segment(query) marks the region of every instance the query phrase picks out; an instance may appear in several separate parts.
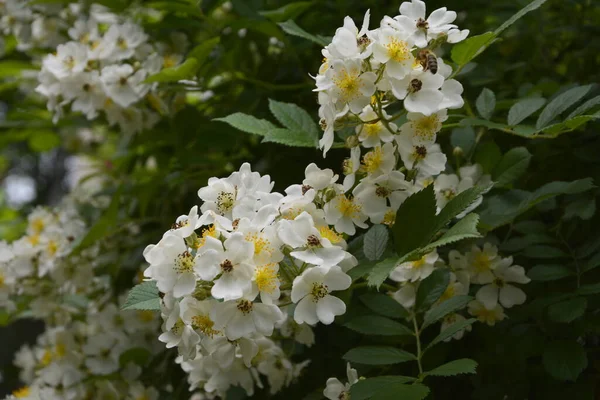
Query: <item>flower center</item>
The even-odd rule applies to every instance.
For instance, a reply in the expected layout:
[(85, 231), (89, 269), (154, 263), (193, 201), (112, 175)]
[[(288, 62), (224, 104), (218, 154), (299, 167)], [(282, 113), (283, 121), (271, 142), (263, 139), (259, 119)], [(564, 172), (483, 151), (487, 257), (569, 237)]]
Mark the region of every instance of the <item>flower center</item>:
[(343, 161), (342, 166), (343, 174), (346, 175), (351, 175), (353, 172), (353, 163), (351, 159), (349, 158), (348, 158)]
[(47, 252), (48, 252), (50, 256), (54, 256), (58, 250), (58, 244), (56, 241), (52, 240), (50, 240), (47, 244)]
[(253, 306), (253, 304), (251, 301), (245, 300), (239, 300), (237, 305), (237, 309), (240, 311), (245, 315), (249, 314), (252, 310)]
[(441, 194), (448, 200), (449, 200), (455, 197), (456, 194), (454, 190), (450, 188), (446, 189), (441, 190)]
[(378, 186), (375, 192), (378, 197), (387, 198), (391, 193), (391, 191), (387, 188), (382, 186)]
[(185, 326), (184, 322), (180, 319), (173, 325), (173, 326), (170, 331), (176, 335), (181, 335), (182, 332)]
[(381, 132), (383, 128), (383, 124), (379, 121), (374, 123), (366, 124), (364, 126), (365, 135), (368, 137), (378, 137), (379, 133)]
[(417, 28), (426, 31), (429, 27), (428, 21), (425, 20), (421, 18), (419, 18), (416, 23)]
[(425, 117), (413, 122), (413, 128), (415, 129), (416, 135), (423, 139), (423, 140), (432, 141), (435, 133), (441, 129), (441, 124), (437, 115), (433, 113), (431, 116)]
[(120, 36), (117, 40), (117, 46), (122, 50), (126, 50), (128, 47), (127, 43), (125, 39), (121, 37)]
[(499, 288), (503, 288), (505, 285), (505, 283), (503, 279), (498, 277), (496, 277), (493, 282), (494, 285)]
[(271, 254), (273, 250), (270, 245), (270, 241), (266, 239), (259, 233), (249, 233), (245, 235), (245, 240), (254, 244), (254, 254), (257, 255), (263, 252), (268, 253), (266, 254)]
[(271, 294), (276, 290), (277, 286), (278, 277), (277, 273), (273, 267), (274, 264), (268, 264), (262, 267), (257, 267), (255, 273), (255, 281), (260, 292)]
[(415, 146), (414, 151), (414, 157), (416, 161), (417, 161), (421, 160), (425, 158), (427, 154), (427, 148), (424, 146)]
[(343, 195), (339, 196), (339, 202), (337, 206), (338, 211), (344, 216), (352, 218), (356, 216), (361, 211), (361, 206), (355, 203), (350, 199)]
[(480, 253), (475, 256), (475, 257), (473, 261), (473, 265), (475, 269), (478, 273), (488, 272), (491, 268), (491, 263), (488, 256), (484, 253)]
[(319, 232), (322, 238), (329, 240), (333, 245), (342, 241), (342, 237), (338, 234), (332, 229), (327, 226), (323, 226), (319, 228)]
[(425, 265), (426, 261), (426, 256), (424, 256), (417, 260), (411, 263), (410, 268), (415, 269), (419, 269), (423, 267)]
[(229, 192), (220, 192), (218, 196), (217, 197), (216, 205), (218, 210), (222, 215), (229, 211), (233, 208), (234, 202), (234, 197), (233, 193)]
[(309, 235), (307, 239), (307, 246), (310, 247), (315, 247), (320, 246), (320, 239), (315, 235)]
[(397, 62), (401, 62), (407, 60), (411, 54), (407, 42), (393, 38), (386, 46), (388, 55), (391, 59)]
[(30, 225), (31, 229), (36, 233), (40, 233), (44, 230), (45, 226), (44, 220), (40, 218), (36, 218), (32, 220), (31, 219)]
[(396, 213), (394, 210), (390, 210), (385, 213), (384, 218), (382, 222), (386, 225), (391, 227), (392, 226), (394, 225), (396, 217)]
[(68, 56), (64, 58), (63, 63), (66, 68), (70, 70), (72, 70), (75, 66), (76, 63), (74, 57), (72, 56)]
[(311, 189), (313, 188), (309, 185), (302, 185), (302, 194), (304, 195)]
[(358, 75), (352, 75), (346, 70), (344, 70), (333, 80), (335, 85), (339, 88), (342, 94), (342, 101), (347, 102), (355, 98), (359, 97), (360, 81)]
[(196, 330), (200, 331), (206, 335), (211, 337), (219, 331), (213, 329), (214, 323), (208, 315), (196, 315), (191, 318), (192, 322), (192, 327)]
[(19, 389), (18, 389), (13, 392), (13, 396), (16, 398), (25, 398), (29, 397), (31, 392), (29, 388), (29, 387), (26, 386)]
[(376, 147), (374, 150), (368, 153), (363, 156), (363, 163), (368, 173), (373, 173), (379, 169), (383, 161), (383, 152), (381, 147)]
[(193, 271), (194, 263), (192, 255), (187, 251), (182, 252), (184, 253), (179, 254), (175, 260), (175, 265), (174, 270), (179, 273), (191, 272)]
[(315, 303), (329, 294), (329, 293), (327, 285), (325, 285), (321, 283), (313, 283), (313, 285), (311, 291), (311, 295), (313, 296), (313, 300)]
[(224, 273), (228, 273), (232, 271), (234, 267), (232, 263), (229, 259), (225, 259), (220, 265), (221, 268)]

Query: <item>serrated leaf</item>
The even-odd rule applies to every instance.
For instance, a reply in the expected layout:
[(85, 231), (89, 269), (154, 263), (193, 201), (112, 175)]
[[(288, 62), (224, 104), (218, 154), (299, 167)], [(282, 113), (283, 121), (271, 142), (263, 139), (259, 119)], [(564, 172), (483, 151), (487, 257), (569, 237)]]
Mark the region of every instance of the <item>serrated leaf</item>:
[(494, 169), (492, 177), (497, 186), (506, 186), (512, 183), (522, 176), (526, 172), (531, 160), (531, 153), (524, 147), (518, 147), (510, 150), (504, 155)]
[(265, 132), (263, 142), (269, 142), (281, 144), (294, 147), (305, 147), (316, 148), (317, 142), (305, 132), (299, 131), (293, 131), (288, 129), (280, 128), (274, 128), (276, 129), (271, 129)]
[(487, 88), (484, 88), (476, 100), (476, 108), (479, 114), (484, 118), (488, 120), (490, 119), (495, 109), (496, 105), (496, 100), (494, 92)]
[(390, 297), (390, 296), (379, 293), (368, 293), (359, 297), (360, 301), (367, 307), (378, 314), (392, 318), (404, 318), (409, 315), (408, 311), (401, 306), (398, 302)]
[(128, 294), (125, 304), (120, 308), (123, 310), (160, 310), (160, 301), (159, 292), (155, 281), (145, 281), (132, 288)]
[(278, 129), (275, 125), (268, 121), (263, 119), (259, 119), (253, 116), (241, 113), (235, 113), (228, 116), (214, 119), (216, 121), (224, 122), (241, 131), (262, 136), (265, 136), (268, 131)]
[(449, 201), (435, 218), (434, 233), (436, 233), (443, 228), (453, 219), (463, 213), (481, 196), (489, 191), (493, 187), (493, 183), (488, 185), (475, 186), (461, 192)]
[(597, 96), (591, 99), (590, 99), (578, 107), (571, 113), (567, 116), (566, 120), (570, 120), (582, 114), (595, 106), (600, 104), (600, 96)]
[(454, 335), (460, 331), (464, 329), (473, 324), (477, 320), (474, 318), (456, 322), (448, 327), (432, 340), (432, 342), (427, 346), (425, 350), (427, 350), (433, 347), (437, 344)]
[(569, 323), (580, 317), (584, 314), (587, 307), (587, 300), (583, 297), (576, 297), (571, 299), (550, 305), (547, 311), (548, 316), (551, 321), (561, 323)]
[(425, 372), (425, 375), (434, 376), (454, 376), (460, 374), (475, 374), (478, 365), (476, 361), (469, 359), (459, 359), (457, 360), (451, 361), (436, 368), (430, 371)]
[(425, 310), (439, 299), (445, 291), (448, 286), (450, 279), (450, 274), (448, 269), (444, 268), (437, 268), (425, 279), (420, 283), (416, 294), (415, 307), (416, 310)]
[(447, 315), (452, 313), (465, 307), (473, 298), (470, 296), (462, 295), (464, 296), (456, 296), (444, 301), (441, 303), (433, 307), (425, 313), (422, 328), (423, 329), (440, 320)]
[(527, 273), (529, 278), (535, 281), (552, 281), (562, 279), (568, 277), (573, 276), (572, 271), (568, 268), (562, 265), (554, 265), (537, 265), (530, 269)]
[(362, 346), (351, 349), (344, 354), (343, 358), (349, 362), (368, 365), (387, 365), (396, 364), (409, 361), (416, 360), (415, 355), (403, 350), (397, 348), (386, 346)]
[(436, 232), (436, 202), (433, 185), (429, 185), (428, 187), (408, 197), (401, 205), (396, 214), (396, 218), (395, 223), (392, 229), (394, 238), (394, 242), (398, 255), (402, 256), (419, 247), (426, 245)]
[(196, 59), (199, 63), (203, 63), (208, 57), (214, 48), (218, 45), (220, 41), (220, 37), (215, 37), (204, 41), (200, 44), (195, 47), (189, 52), (188, 56)]
[(318, 141), (319, 131), (317, 125), (306, 111), (295, 104), (279, 102), (269, 99), (269, 108), (273, 115), (281, 124), (290, 130), (293, 131), (305, 133), (307, 137), (311, 137), (315, 147)]
[(370, 272), (368, 276), (368, 285), (370, 286), (379, 287), (387, 278), (391, 272), (399, 263), (404, 262), (408, 255), (404, 255), (406, 256), (400, 258), (396, 257), (392, 257), (385, 259), (374, 266)]
[(200, 65), (199, 61), (193, 57), (189, 57), (181, 64), (173, 67), (165, 68), (159, 72), (148, 77), (143, 83), (164, 82), (175, 82), (186, 79), (194, 78), (197, 71)]
[(494, 34), (497, 36), (519, 19), (523, 17), (526, 14), (538, 8), (548, 0), (534, 0), (515, 14), (501, 25), (501, 26), (494, 31)]
[(413, 382), (414, 378), (399, 376), (381, 376), (372, 378), (361, 379), (352, 386), (350, 390), (350, 397), (354, 400), (364, 400), (368, 399), (375, 400), (394, 400), (398, 399), (407, 400), (423, 400), (429, 393), (429, 388), (423, 384), (415, 383), (408, 385), (405, 383)]
[(576, 293), (580, 295), (592, 295), (600, 293), (600, 283), (596, 283), (598, 284), (590, 284), (582, 285), (577, 289)]
[(387, 226), (380, 224), (378, 224), (371, 227), (367, 232), (364, 237), (363, 251), (366, 257), (370, 260), (375, 261), (380, 259), (384, 253), (386, 249), (389, 237), (388, 230)]
[(486, 33), (468, 38), (465, 40), (453, 46), (451, 53), (451, 58), (457, 65), (464, 65), (471, 61), (487, 47), (495, 37), (494, 32), (486, 32)]
[(542, 362), (545, 369), (552, 377), (562, 381), (575, 381), (588, 365), (587, 355), (582, 345), (574, 340), (560, 340), (549, 343), (545, 346), (542, 358)]
[(512, 126), (513, 126), (518, 124), (537, 111), (546, 103), (546, 98), (526, 98), (514, 104), (509, 110), (507, 123)]
[(552, 100), (544, 109), (540, 115), (536, 123), (536, 128), (541, 129), (547, 126), (558, 116), (584, 97), (589, 92), (593, 85), (587, 85), (583, 86), (578, 86), (568, 90), (566, 92), (562, 93)]
[(372, 315), (366, 315), (353, 318), (348, 322), (343, 325), (350, 329), (363, 334), (368, 335), (396, 336), (403, 335), (413, 335), (413, 331), (404, 325), (396, 321), (382, 316)]
[(294, 36), (300, 37), (306, 39), (322, 46), (327, 46), (329, 43), (329, 41), (322, 37), (313, 35), (307, 32), (303, 29), (298, 26), (293, 20), (289, 20), (278, 24), (287, 34)]
[(479, 215), (471, 213), (460, 220), (454, 225), (437, 240), (424, 247), (422, 251), (427, 252), (433, 251), (435, 248), (444, 246), (461, 240), (481, 237), (477, 229), (477, 227), (479, 220)]

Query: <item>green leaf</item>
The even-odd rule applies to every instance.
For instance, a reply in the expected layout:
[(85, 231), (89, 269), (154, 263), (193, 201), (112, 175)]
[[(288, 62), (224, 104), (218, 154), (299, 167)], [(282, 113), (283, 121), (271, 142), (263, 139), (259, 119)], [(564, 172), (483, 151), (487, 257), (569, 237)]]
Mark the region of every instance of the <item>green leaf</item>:
[(0, 79), (20, 77), (22, 71), (30, 71), (36, 70), (40, 69), (29, 62), (12, 60), (4, 60), (0, 62)]
[(277, 24), (288, 34), (294, 36), (300, 37), (306, 39), (322, 46), (325, 46), (329, 44), (329, 42), (326, 38), (319, 36), (312, 35), (301, 28), (292, 20), (290, 20)]
[(402, 376), (380, 376), (371, 378), (362, 379), (351, 386), (350, 393), (351, 400), (364, 400), (368, 399), (375, 400), (395, 400), (399, 399), (406, 400), (422, 400), (428, 395), (429, 391), (428, 387), (419, 383), (405, 384), (410, 382), (414, 382), (414, 378)]
[(464, 296), (456, 296), (444, 301), (441, 303), (433, 307), (425, 313), (422, 329), (424, 329), (434, 323), (442, 319), (447, 315), (463, 308), (473, 299), (471, 296), (462, 295)]
[(542, 358), (542, 362), (545, 369), (552, 377), (562, 381), (575, 381), (588, 364), (587, 354), (581, 344), (574, 340), (559, 340), (546, 344)]
[(188, 54), (188, 58), (193, 58), (197, 60), (201, 64), (207, 59), (214, 48), (218, 45), (220, 41), (220, 37), (215, 37), (204, 41), (200, 44), (193, 48)]
[(268, 121), (263, 119), (259, 119), (253, 116), (241, 113), (235, 113), (225, 117), (213, 119), (213, 120), (224, 122), (239, 130), (256, 135), (265, 136), (268, 131), (278, 129), (275, 125)]
[(353, 318), (343, 326), (360, 333), (367, 335), (381, 335), (385, 336), (408, 335), (413, 335), (413, 331), (404, 325), (391, 319), (385, 317), (374, 315), (367, 315)]
[(45, 152), (51, 150), (56, 147), (60, 145), (61, 141), (60, 137), (54, 132), (50, 130), (37, 130), (31, 134), (28, 139), (28, 144), (32, 151), (37, 152)]
[[(163, 11), (182, 13), (187, 16), (202, 17), (202, 13), (199, 7), (188, 3), (178, 1), (170, 0), (168, 1), (157, 1), (146, 3), (145, 2), (145, 6), (151, 8), (158, 10), (165, 10)], [(110, 0), (111, 2), (118, 3), (127, 3), (121, 0)]]
[(587, 307), (587, 299), (583, 297), (576, 297), (571, 299), (550, 305), (547, 312), (550, 320), (554, 322), (563, 323), (569, 323), (580, 317), (584, 314)]
[(125, 303), (121, 309), (124, 310), (160, 310), (160, 301), (159, 292), (155, 281), (145, 281), (132, 288), (129, 293)]
[(433, 339), (431, 343), (427, 346), (425, 350), (427, 350), (433, 347), (437, 344), (451, 337), (460, 331), (464, 329), (473, 324), (477, 320), (474, 318), (469, 319), (457, 322), (451, 325), (444, 330), (437, 336)]
[(259, 14), (275, 22), (280, 22), (295, 18), (297, 17), (313, 6), (313, 3), (309, 1), (300, 1), (285, 5), (277, 9), (273, 10), (265, 11), (261, 11)]
[(479, 218), (478, 214), (471, 213), (460, 220), (454, 225), (437, 240), (418, 250), (423, 253), (427, 253), (434, 250), (435, 248), (447, 245), (461, 240), (481, 237), (477, 229)]
[(439, 299), (445, 291), (448, 286), (450, 279), (450, 271), (446, 268), (437, 268), (425, 279), (420, 283), (416, 294), (415, 309), (420, 311), (427, 309)]
[(535, 281), (550, 281), (559, 280), (568, 277), (573, 276), (572, 271), (568, 268), (562, 265), (557, 265), (552, 264), (548, 265), (537, 265), (530, 269), (527, 273), (529, 278)]
[(469, 208), (478, 198), (491, 189), (493, 185), (491, 184), (485, 185), (475, 186), (461, 192), (450, 200), (439, 213), (436, 218), (436, 223), (434, 229), (435, 230), (434, 235), (438, 231), (443, 228), (452, 220)]
[(381, 315), (393, 318), (405, 318), (409, 315), (408, 311), (401, 306), (398, 302), (389, 296), (379, 293), (368, 293), (359, 297), (360, 301), (367, 307), (373, 311)]
[(274, 128), (276, 129), (271, 129), (265, 132), (263, 142), (269, 142), (281, 144), (289, 146), (298, 147), (305, 147), (316, 148), (317, 144), (314, 138), (310, 137), (306, 132), (289, 130), (290, 129), (278, 128)]
[(460, 66), (464, 65), (471, 61), (478, 55), (485, 50), (485, 49), (495, 37), (494, 32), (487, 32), (483, 34), (471, 37), (453, 46), (451, 53), (451, 59)]
[(600, 283), (596, 283), (598, 284), (588, 284), (580, 286), (577, 290), (576, 293), (580, 295), (592, 295), (600, 293)]
[(479, 114), (488, 121), (491, 117), (496, 107), (496, 100), (494, 92), (487, 88), (484, 88), (476, 100), (476, 108)]
[(370, 260), (375, 261), (380, 259), (384, 253), (386, 249), (389, 237), (388, 228), (384, 225), (378, 224), (371, 227), (367, 233), (365, 234), (363, 251), (366, 257)]
[(531, 153), (524, 147), (518, 147), (510, 150), (504, 155), (494, 169), (492, 177), (496, 184), (497, 185), (502, 187), (513, 183), (525, 173), (531, 161)]
[(162, 82), (176, 82), (180, 80), (194, 78), (197, 71), (200, 65), (199, 61), (193, 57), (188, 57), (182, 64), (172, 67), (166, 68), (155, 74), (147, 78), (143, 83)]
[(124, 368), (127, 364), (132, 363), (136, 364), (140, 366), (145, 366), (148, 362), (152, 355), (148, 349), (140, 347), (136, 347), (127, 350), (119, 356), (119, 365)]
[(295, 104), (279, 102), (269, 99), (269, 109), (277, 120), (284, 126), (290, 130), (304, 133), (305, 134), (312, 139), (315, 145), (317, 144), (319, 135), (319, 130), (316, 124), (311, 117), (306, 111)]
[(564, 219), (571, 219), (577, 217), (583, 220), (589, 220), (595, 215), (596, 211), (596, 198), (588, 196), (583, 196), (570, 203), (565, 207), (564, 212)]
[(600, 96), (597, 96), (591, 99), (590, 99), (578, 107), (571, 113), (568, 115), (567, 120), (569, 120), (582, 114), (595, 106), (600, 104)]
[(502, 153), (500, 149), (497, 144), (493, 141), (488, 141), (478, 145), (476, 149), (474, 156), (474, 161), (482, 166), (484, 173), (491, 174), (496, 165), (499, 163), (502, 157)]
[(371, 270), (368, 276), (368, 285), (373, 286), (378, 288), (388, 277), (391, 272), (399, 263), (404, 262), (410, 254), (401, 258), (393, 257), (387, 258), (380, 262), (376, 264)]
[(540, 115), (536, 123), (536, 128), (540, 129), (545, 127), (557, 117), (580, 100), (589, 92), (593, 85), (587, 85), (583, 86), (578, 86), (570, 89), (554, 98), (544, 109)]
[(475, 374), (477, 366), (478, 366), (477, 362), (471, 359), (460, 359), (451, 361), (436, 368), (430, 371), (425, 372), (424, 375), (433, 376), (454, 376), (460, 374)]
[(450, 141), (453, 148), (458, 147), (462, 149), (465, 156), (469, 155), (475, 144), (475, 130), (471, 127), (460, 127), (452, 130)]
[(85, 235), (75, 246), (71, 253), (72, 255), (76, 255), (84, 249), (95, 243), (107, 235), (111, 228), (116, 225), (117, 220), (120, 207), (121, 194), (124, 188), (121, 185), (114, 194), (108, 207), (104, 212), (88, 231)]
[(547, 1), (545, 0), (534, 0), (515, 14), (501, 25), (501, 26), (494, 31), (494, 34), (497, 36), (519, 19), (523, 17), (526, 14), (538, 8)]
[(530, 258), (545, 259), (567, 258), (570, 256), (560, 249), (552, 246), (542, 245), (533, 245), (525, 248), (520, 254), (521, 256)]
[(508, 115), (508, 125), (514, 126), (518, 124), (537, 111), (546, 103), (546, 99), (542, 98), (526, 98), (514, 104), (510, 109)]
[(403, 350), (397, 348), (386, 346), (362, 346), (351, 349), (344, 354), (343, 358), (349, 362), (368, 365), (385, 365), (396, 364), (409, 361), (416, 360), (415, 355)]
[(393, 233), (396, 250), (400, 257), (419, 247), (426, 245), (435, 233), (436, 219), (436, 201), (434, 193), (433, 184), (407, 198), (401, 205), (397, 212), (395, 223), (392, 229)]

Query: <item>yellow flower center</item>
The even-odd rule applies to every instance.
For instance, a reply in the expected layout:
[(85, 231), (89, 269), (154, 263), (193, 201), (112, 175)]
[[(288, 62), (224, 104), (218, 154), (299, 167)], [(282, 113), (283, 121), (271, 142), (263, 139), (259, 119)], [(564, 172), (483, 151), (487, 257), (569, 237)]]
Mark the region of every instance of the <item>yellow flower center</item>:
[(46, 349), (40, 360), (40, 364), (44, 367), (49, 365), (52, 361), (52, 354), (51, 349)]
[(58, 244), (56, 241), (52, 240), (50, 240), (47, 244), (47, 251), (50, 256), (54, 256), (58, 250)]
[(419, 269), (423, 267), (425, 265), (426, 261), (426, 256), (424, 256), (417, 260), (412, 262), (410, 266), (410, 268), (415, 269)]
[(66, 68), (70, 70), (74, 68), (76, 63), (75, 64), (75, 59), (71, 56), (67, 56), (63, 61), (63, 63)]
[(474, 257), (473, 264), (473, 265), (475, 269), (478, 273), (488, 272), (491, 268), (491, 263), (489, 257), (484, 253), (479, 253)]
[(320, 234), (322, 238), (328, 239), (333, 245), (342, 241), (342, 237), (338, 234), (332, 229), (327, 226), (323, 226), (318, 229)]
[(194, 264), (194, 260), (192, 255), (187, 251), (186, 251), (181, 254), (179, 254), (175, 260), (174, 264), (174, 268), (176, 272), (180, 273), (191, 272), (193, 271)]
[(335, 85), (339, 88), (343, 95), (342, 101), (347, 102), (360, 96), (360, 86), (361, 86), (358, 74), (351, 74), (346, 70), (344, 70), (333, 80)]
[(388, 55), (391, 59), (397, 62), (402, 62), (410, 58), (411, 54), (407, 42), (393, 38), (386, 46)]
[(266, 239), (259, 233), (250, 233), (246, 234), (245, 239), (246, 241), (254, 243), (254, 254), (256, 255), (260, 254), (264, 252), (268, 254), (271, 254), (273, 250), (270, 245), (270, 241)]
[(312, 300), (316, 303), (317, 302), (321, 299), (327, 296), (329, 293), (327, 285), (320, 283), (314, 283), (312, 287), (311, 294), (313, 298)]
[(438, 301), (440, 303), (449, 299), (455, 296), (456, 292), (455, 285), (450, 283)]
[(383, 152), (381, 147), (377, 147), (370, 152), (369, 152), (363, 156), (363, 163), (367, 172), (372, 173), (379, 169), (383, 161)]
[(500, 320), (500, 319), (495, 310), (489, 310), (484, 307), (481, 307), (476, 310), (472, 311), (472, 314), (481, 322), (486, 323), (490, 325), (494, 325), (496, 321)]
[(27, 239), (30, 243), (32, 246), (36, 246), (39, 244), (40, 238), (39, 234), (35, 234), (27, 237)]
[(122, 50), (126, 50), (128, 47), (126, 40), (123, 38), (121, 37), (117, 39), (117, 46)]
[(349, 199), (344, 195), (339, 195), (339, 201), (336, 207), (344, 217), (348, 217), (352, 218), (356, 216), (361, 211), (361, 206), (355, 203), (350, 199)]
[(174, 67), (178, 63), (178, 59), (177, 55), (173, 54), (168, 54), (164, 56), (163, 61), (163, 67), (166, 68)]
[(194, 329), (200, 331), (206, 335), (211, 337), (220, 332), (213, 329), (214, 323), (208, 315), (197, 315), (192, 317), (192, 325)]
[(378, 122), (367, 124), (364, 125), (364, 132), (367, 137), (376, 137), (379, 135), (383, 128), (383, 124), (382, 123), (378, 121)]
[(13, 396), (16, 398), (24, 398), (28, 397), (31, 393), (30, 388), (26, 386), (16, 390), (13, 392)]
[(201, 236), (198, 238), (194, 244), (195, 248), (197, 249), (205, 245), (206, 241), (206, 238), (210, 236), (210, 237), (217, 238), (218, 234), (215, 225), (211, 225), (208, 227), (203, 228), (201, 232)]
[(396, 212), (392, 210), (388, 210), (384, 216), (383, 223), (384, 224), (391, 227), (392, 226), (394, 225), (396, 217)]
[(417, 136), (424, 140), (432, 141), (436, 132), (438, 132), (441, 128), (441, 124), (437, 115), (438, 114), (432, 114), (431, 116), (427, 116), (413, 122), (412, 124), (414, 129)]
[(257, 267), (255, 271), (255, 281), (260, 292), (271, 294), (275, 291), (277, 287), (278, 275), (274, 267), (273, 269), (274, 264), (268, 264), (261, 267)]
[(229, 192), (221, 192), (217, 197), (216, 205), (219, 212), (219, 213), (224, 214), (232, 209), (234, 205), (235, 200), (234, 198), (234, 194)]
[(41, 233), (44, 229), (45, 227), (45, 223), (43, 219), (39, 218), (35, 218), (30, 222), (30, 226), (34, 233), (35, 232), (37, 234)]
[(299, 207), (293, 207), (288, 209), (283, 212), (282, 217), (287, 220), (293, 220), (303, 212), (303, 209)]

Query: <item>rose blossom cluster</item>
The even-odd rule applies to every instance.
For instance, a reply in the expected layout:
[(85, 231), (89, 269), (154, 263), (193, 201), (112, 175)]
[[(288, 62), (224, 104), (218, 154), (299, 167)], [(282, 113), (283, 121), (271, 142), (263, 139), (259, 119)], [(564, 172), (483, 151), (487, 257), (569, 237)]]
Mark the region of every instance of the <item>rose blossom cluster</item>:
[(85, 310), (69, 323), (49, 327), (39, 336), (34, 346), (25, 345), (17, 352), (15, 363), (20, 369), (20, 379), (26, 386), (16, 391), (6, 399), (57, 400), (96, 399), (159, 400), (159, 394), (156, 388), (144, 384), (140, 381), (141, 369), (133, 360), (127, 358), (127, 352), (155, 354), (160, 350), (155, 338), (158, 322), (154, 313), (146, 311), (120, 311), (118, 305), (113, 303), (109, 295), (88, 304)]
[(152, 43), (142, 27), (129, 20), (121, 21), (118, 16), (108, 13), (91, 12), (87, 14), (82, 13), (67, 29), (67, 34), (70, 40), (58, 45), (55, 52), (44, 57), (41, 70), (38, 76), (39, 84), (35, 90), (47, 98), (47, 107), (54, 115), (55, 122), (63, 115), (65, 107), (70, 106), (70, 111), (82, 113), (88, 120), (92, 120), (103, 114), (111, 126), (117, 125), (125, 132), (137, 132), (152, 127), (159, 119), (159, 112), (163, 112), (167, 107), (164, 97), (157, 89), (158, 83), (144, 83), (147, 78), (167, 67), (174, 66), (181, 63), (187, 42), (184, 36), (176, 35), (172, 39), (172, 44)]
[[(188, 372), (191, 388), (202, 388), (207, 392), (223, 395), (232, 384), (242, 386), (249, 395), (260, 382), (259, 375), (266, 375), (272, 394), (296, 378), (305, 364), (294, 365), (287, 358), (279, 345), (269, 338), (277, 328), (282, 335), (310, 346), (314, 339), (310, 328), (318, 323), (331, 324), (336, 316), (344, 314), (347, 306), (333, 293), (350, 288), (352, 280), (346, 272), (357, 264), (356, 259), (345, 250), (346, 243), (341, 232), (354, 230), (354, 222), (343, 211), (352, 204), (340, 199), (344, 190), (332, 170), (320, 170), (315, 164), (308, 165), (303, 183), (288, 187), (283, 194), (272, 192), (273, 183), (268, 175), (262, 176), (246, 164), (224, 179), (212, 178), (197, 194), (204, 201), (199, 211), (195, 205), (188, 215), (180, 216), (158, 244), (148, 246), (143, 254), (150, 265), (144, 275), (155, 281), (160, 292), (164, 294), (162, 301), (163, 333), (159, 339), (169, 347), (178, 347), (183, 369)], [(287, 315), (293, 305), (293, 321)]]

